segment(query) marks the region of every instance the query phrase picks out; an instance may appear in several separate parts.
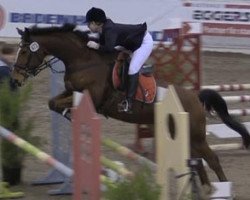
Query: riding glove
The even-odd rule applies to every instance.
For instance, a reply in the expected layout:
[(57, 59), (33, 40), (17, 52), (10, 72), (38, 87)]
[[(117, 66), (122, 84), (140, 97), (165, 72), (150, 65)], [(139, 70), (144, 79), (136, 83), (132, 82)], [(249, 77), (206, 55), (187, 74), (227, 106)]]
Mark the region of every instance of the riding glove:
[(93, 49), (97, 49), (95, 50), (99, 49), (100, 45), (100, 44), (93, 41), (89, 41), (87, 44), (88, 47)]

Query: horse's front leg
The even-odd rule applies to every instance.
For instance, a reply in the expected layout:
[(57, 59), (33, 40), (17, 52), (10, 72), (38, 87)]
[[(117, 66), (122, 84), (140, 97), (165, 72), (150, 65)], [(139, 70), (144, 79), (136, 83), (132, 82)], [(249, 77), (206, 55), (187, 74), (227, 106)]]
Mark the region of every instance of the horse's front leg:
[(65, 91), (60, 94), (56, 96), (49, 100), (49, 103), (48, 103), (50, 110), (52, 110), (60, 114), (61, 114), (69, 120), (71, 120), (71, 116), (70, 109), (72, 107), (73, 97), (73, 92), (71, 91)]

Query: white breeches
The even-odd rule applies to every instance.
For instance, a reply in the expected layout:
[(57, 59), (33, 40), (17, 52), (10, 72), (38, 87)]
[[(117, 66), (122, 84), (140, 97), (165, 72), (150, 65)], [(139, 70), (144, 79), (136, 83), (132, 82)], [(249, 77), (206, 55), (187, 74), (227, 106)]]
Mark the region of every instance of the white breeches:
[(131, 75), (138, 73), (140, 69), (146, 61), (150, 55), (152, 51), (153, 47), (153, 40), (151, 35), (147, 32), (144, 37), (141, 45), (137, 50), (133, 52), (131, 56), (131, 60), (130, 62), (128, 74)]

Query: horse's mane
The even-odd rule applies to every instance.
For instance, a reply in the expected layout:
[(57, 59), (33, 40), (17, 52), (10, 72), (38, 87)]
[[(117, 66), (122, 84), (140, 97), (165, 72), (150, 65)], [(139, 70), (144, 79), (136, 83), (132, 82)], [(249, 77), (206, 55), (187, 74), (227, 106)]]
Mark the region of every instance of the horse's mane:
[(89, 35), (89, 31), (87, 31), (73, 30), (77, 27), (76, 26), (75, 24), (70, 24), (68, 23), (61, 26), (51, 27), (43, 27), (33, 26), (29, 28), (28, 29), (27, 27), (25, 32), (28, 34), (37, 35), (44, 35), (52, 33), (66, 33), (71, 32), (75, 34), (79, 39), (87, 41), (89, 40), (88, 33)]

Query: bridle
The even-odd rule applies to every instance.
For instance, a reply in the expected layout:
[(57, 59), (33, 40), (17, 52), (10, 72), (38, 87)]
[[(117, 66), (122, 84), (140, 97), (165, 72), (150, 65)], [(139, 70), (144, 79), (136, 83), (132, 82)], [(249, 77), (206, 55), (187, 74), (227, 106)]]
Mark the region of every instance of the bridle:
[[(39, 49), (39, 45), (39, 44), (36, 42), (20, 42), (19, 47), (22, 48), (27, 48), (29, 52), (29, 55), (26, 64), (22, 65), (20, 65), (14, 64), (14, 67), (17, 72), (22, 75), (25, 79), (31, 76), (35, 76), (40, 73), (40, 72), (46, 68), (50, 68), (52, 69), (51, 65), (59, 61), (54, 57), (50, 58), (48, 61), (44, 61), (44, 58), (43, 58), (37, 53)], [(30, 64), (32, 57), (34, 60), (34, 58), (38, 60), (41, 64), (37, 67), (35, 66), (31, 66)], [(34, 47), (36, 45), (38, 45), (37, 47)], [(33, 47), (31, 46), (33, 45)], [(35, 49), (36, 48), (38, 49)]]

